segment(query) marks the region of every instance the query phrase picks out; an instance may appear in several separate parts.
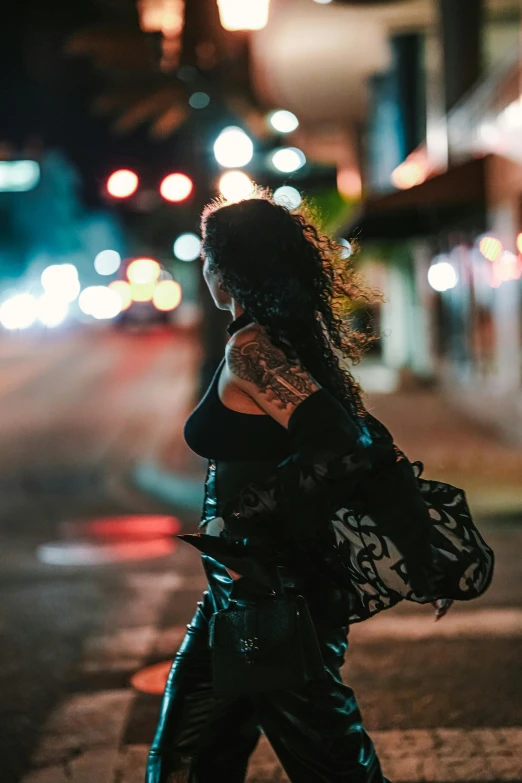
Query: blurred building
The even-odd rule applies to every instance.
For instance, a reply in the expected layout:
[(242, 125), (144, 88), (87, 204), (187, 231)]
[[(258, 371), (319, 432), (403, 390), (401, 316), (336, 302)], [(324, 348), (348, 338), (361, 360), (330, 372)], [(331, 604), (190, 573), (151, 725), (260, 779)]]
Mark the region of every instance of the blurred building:
[(522, 440), (522, 87), (520, 3), (496, 0), (436, 0), (391, 4), (404, 13), (390, 25), (390, 7), (372, 3), (374, 19), (380, 15), (388, 34), (389, 64), (367, 78), (368, 103), (360, 159), (365, 198), (358, 212), (343, 229), (343, 237), (358, 235), (363, 246), (363, 263), (370, 281), (385, 291), (386, 301), (376, 311), (376, 327), (383, 332), (379, 353), (367, 362), (370, 383), (382, 389), (392, 389), (407, 377), (439, 382), (452, 402), (473, 416), (502, 430), (510, 438)]

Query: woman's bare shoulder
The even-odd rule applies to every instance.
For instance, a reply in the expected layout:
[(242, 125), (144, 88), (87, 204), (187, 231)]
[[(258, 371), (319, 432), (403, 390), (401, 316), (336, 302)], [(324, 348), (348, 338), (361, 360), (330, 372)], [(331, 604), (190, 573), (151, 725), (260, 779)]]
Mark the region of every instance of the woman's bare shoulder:
[(283, 350), (271, 341), (265, 329), (257, 324), (248, 326), (232, 335), (226, 349), (227, 367), (231, 377), (238, 387), (248, 394), (260, 407), (283, 425), (287, 427), (289, 418), (297, 405), (321, 387), (299, 361), (290, 361)]

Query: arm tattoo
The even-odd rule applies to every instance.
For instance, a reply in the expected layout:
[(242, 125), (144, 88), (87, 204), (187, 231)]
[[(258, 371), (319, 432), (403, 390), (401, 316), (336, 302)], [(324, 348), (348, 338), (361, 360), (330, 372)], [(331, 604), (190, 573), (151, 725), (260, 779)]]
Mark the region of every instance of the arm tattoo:
[(272, 344), (269, 339), (264, 336), (260, 336), (255, 339), (244, 344), (231, 346), (228, 352), (229, 368), (240, 378), (255, 384), (262, 394), (270, 401), (278, 400), (284, 409), (288, 404), (296, 406), (313, 392), (319, 388), (310, 374), (299, 364), (291, 364), (282, 350)]

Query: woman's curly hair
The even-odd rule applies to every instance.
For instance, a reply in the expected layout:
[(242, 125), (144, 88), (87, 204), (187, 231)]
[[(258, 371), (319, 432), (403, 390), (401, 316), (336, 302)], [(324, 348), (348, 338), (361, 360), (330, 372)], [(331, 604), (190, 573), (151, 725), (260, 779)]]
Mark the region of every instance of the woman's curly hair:
[(311, 205), (305, 203), (293, 211), (275, 202), (270, 190), (257, 188), (252, 198), (234, 203), (218, 199), (207, 205), (202, 214), (202, 251), (212, 273), (216, 274), (221, 286), (260, 324), (264, 326), (272, 342), (283, 350), (290, 361), (299, 360), (321, 386), (325, 387), (353, 413), (364, 414), (360, 388), (348, 366), (357, 363), (374, 337), (354, 328), (352, 323), (354, 312), (373, 298), (373, 294), (364, 287), (353, 267), (353, 254), (347, 259), (346, 248), (321, 233), (320, 223)]

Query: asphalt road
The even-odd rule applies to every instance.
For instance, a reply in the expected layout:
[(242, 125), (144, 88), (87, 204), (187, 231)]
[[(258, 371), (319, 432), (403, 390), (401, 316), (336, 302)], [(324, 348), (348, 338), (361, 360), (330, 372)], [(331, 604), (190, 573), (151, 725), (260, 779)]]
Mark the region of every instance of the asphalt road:
[[(144, 763), (158, 714), (159, 696), (134, 690), (129, 680), (142, 667), (171, 660), (204, 584), (196, 552), (141, 529), (119, 535), (81, 526), (95, 519), (118, 515), (171, 514), (180, 526), (190, 529), (198, 519), (198, 509), (164, 503), (138, 490), (131, 479), (136, 465), (169, 451), (170, 463), (201, 479), (203, 466), (197, 459), (185, 466), (186, 453), (180, 441), (182, 421), (190, 402), (198, 351), (188, 334), (133, 335), (102, 330), (27, 339), (24, 335), (0, 341), (0, 653), (0, 782), (5, 783), (133, 783), (142, 781)], [(522, 524), (484, 518), (481, 528), (498, 555), (495, 584), (481, 600), (455, 607), (448, 617), (435, 625), (428, 608), (401, 606), (353, 629), (344, 676), (356, 692), (368, 732), (374, 737), (387, 775), (393, 781), (522, 781)], [(252, 762), (248, 783), (274, 783), (286, 779), (263, 741)]]

